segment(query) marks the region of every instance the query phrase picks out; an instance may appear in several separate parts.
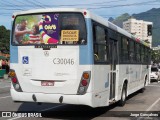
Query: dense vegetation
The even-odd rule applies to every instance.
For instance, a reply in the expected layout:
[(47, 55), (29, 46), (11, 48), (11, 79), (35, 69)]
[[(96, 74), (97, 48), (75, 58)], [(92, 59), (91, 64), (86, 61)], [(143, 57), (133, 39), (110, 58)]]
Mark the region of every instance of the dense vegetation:
[(160, 50), (155, 50), (151, 52), (151, 59), (153, 62), (160, 63)]
[(9, 45), (10, 41), (9, 43), (10, 39), (10, 30), (7, 30), (4, 26), (0, 26), (0, 51), (3, 53), (8, 54), (9, 52)]

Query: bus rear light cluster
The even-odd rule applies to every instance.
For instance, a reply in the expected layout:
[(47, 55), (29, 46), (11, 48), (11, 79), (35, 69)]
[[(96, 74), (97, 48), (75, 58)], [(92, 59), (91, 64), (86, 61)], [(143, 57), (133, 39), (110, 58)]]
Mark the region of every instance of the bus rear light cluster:
[(83, 72), (79, 86), (77, 93), (77, 94), (82, 95), (86, 93), (88, 87), (90, 82), (91, 72), (90, 71), (86, 71), (84, 72)]
[(22, 90), (19, 83), (17, 78), (16, 73), (15, 71), (11, 69), (9, 73), (9, 77), (11, 78), (12, 84), (14, 88), (17, 92), (22, 92)]

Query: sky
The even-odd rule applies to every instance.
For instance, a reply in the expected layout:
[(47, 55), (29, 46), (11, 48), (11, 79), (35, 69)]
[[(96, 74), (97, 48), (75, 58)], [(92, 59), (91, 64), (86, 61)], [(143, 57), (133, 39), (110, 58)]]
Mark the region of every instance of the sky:
[(2, 25), (6, 27), (7, 29), (11, 29), (11, 24), (12, 14), (17, 11), (21, 11), (33, 9), (46, 8), (60, 8), (58, 7), (67, 8), (84, 8), (89, 10), (94, 13), (107, 19), (110, 17), (116, 18), (117, 17), (125, 13), (129, 13), (130, 15), (148, 11), (149, 10), (153, 8), (160, 8), (160, 0), (80, 0), (82, 1), (76, 0), (0, 0), (0, 26)]

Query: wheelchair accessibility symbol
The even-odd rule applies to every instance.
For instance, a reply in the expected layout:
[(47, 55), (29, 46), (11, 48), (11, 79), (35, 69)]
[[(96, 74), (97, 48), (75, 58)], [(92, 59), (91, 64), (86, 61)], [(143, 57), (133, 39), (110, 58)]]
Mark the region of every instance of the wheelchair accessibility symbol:
[(22, 59), (22, 63), (25, 64), (29, 64), (29, 57), (27, 56), (23, 56)]

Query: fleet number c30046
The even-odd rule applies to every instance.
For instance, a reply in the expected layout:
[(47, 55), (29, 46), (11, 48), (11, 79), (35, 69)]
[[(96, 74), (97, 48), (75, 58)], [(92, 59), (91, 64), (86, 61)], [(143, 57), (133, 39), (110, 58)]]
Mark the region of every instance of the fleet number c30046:
[(75, 63), (74, 59), (62, 58), (54, 58), (53, 61), (54, 64), (58, 64), (67, 65), (74, 65)]

